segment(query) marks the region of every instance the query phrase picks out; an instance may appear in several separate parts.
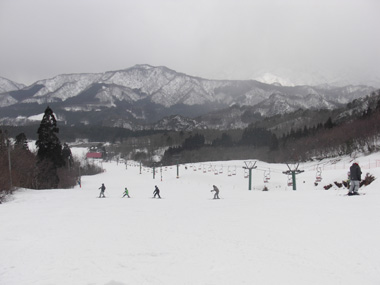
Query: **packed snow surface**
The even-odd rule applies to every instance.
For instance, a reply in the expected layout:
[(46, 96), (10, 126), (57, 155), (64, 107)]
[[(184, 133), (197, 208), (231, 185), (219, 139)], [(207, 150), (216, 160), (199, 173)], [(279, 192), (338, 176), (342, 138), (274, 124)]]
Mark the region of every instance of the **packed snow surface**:
[[(66, 190), (18, 190), (10, 201), (0, 205), (0, 284), (9, 285), (85, 284), (92, 285), (157, 284), (342, 284), (380, 284), (380, 209), (379, 178), (368, 186), (360, 189), (362, 196), (345, 196), (348, 190), (334, 186), (326, 191), (322, 186), (347, 179), (347, 171), (352, 162), (351, 158), (343, 158), (337, 161), (312, 162), (299, 165), (299, 169), (304, 171), (296, 176), (296, 191), (288, 183), (288, 177), (281, 172), (288, 170), (286, 164), (269, 164), (258, 161), (252, 172), (252, 191), (248, 190), (249, 184), (243, 169), (244, 161), (217, 162), (180, 166), (178, 179), (176, 167), (158, 168), (154, 180), (152, 171), (144, 168), (140, 171), (139, 165), (110, 162), (101, 164), (106, 171), (100, 175), (82, 177), (82, 187)], [(380, 177), (380, 154), (356, 159), (362, 168), (363, 176), (368, 172), (376, 177)], [(211, 190), (214, 184), (220, 188), (220, 200), (213, 200)], [(152, 199), (155, 184), (160, 188), (162, 199)], [(98, 199), (101, 183), (106, 185), (105, 198)], [(121, 198), (125, 187), (129, 189), (131, 198)], [(322, 182), (313, 184), (321, 170)], [(264, 183), (264, 177), (269, 177), (268, 183)], [(261, 191), (266, 185), (270, 191)]]

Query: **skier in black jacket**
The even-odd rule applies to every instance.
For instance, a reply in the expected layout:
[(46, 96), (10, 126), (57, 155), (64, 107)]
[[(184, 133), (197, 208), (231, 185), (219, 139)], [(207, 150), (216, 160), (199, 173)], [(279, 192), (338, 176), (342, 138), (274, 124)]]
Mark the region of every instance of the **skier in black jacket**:
[(348, 195), (359, 195), (358, 191), (359, 189), (361, 179), (361, 175), (362, 173), (360, 167), (357, 163), (353, 163), (351, 167), (350, 168), (350, 186), (349, 190)]
[(214, 199), (220, 199), (219, 196), (219, 190), (217, 186), (213, 185), (213, 190), (211, 190), (211, 192), (215, 192), (213, 200)]
[(156, 185), (155, 188), (154, 193), (153, 191), (154, 197), (152, 198), (156, 198), (156, 194), (160, 200), (161, 199), (160, 194), (159, 195), (160, 191), (159, 189)]
[(104, 184), (101, 184), (103, 185), (99, 188), (101, 191), (99, 197), (100, 199), (101, 197), (105, 198), (105, 197), (104, 193), (106, 188)]

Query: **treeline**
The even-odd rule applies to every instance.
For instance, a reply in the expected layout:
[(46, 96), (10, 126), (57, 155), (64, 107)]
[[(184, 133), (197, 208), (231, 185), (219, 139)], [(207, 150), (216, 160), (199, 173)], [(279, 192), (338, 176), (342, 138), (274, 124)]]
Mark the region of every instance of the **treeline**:
[[(272, 162), (304, 161), (316, 158), (320, 158), (344, 155), (349, 155), (356, 151), (363, 152), (371, 152), (378, 151), (379, 147), (380, 129), (380, 99), (377, 99), (376, 103), (370, 105), (360, 114), (345, 122), (335, 123), (330, 116), (325, 122), (311, 127), (306, 125), (300, 128), (285, 133), (279, 138), (269, 130), (252, 125), (243, 130), (240, 139), (234, 140), (226, 133), (208, 143), (203, 135), (199, 134), (192, 135), (183, 142), (181, 146), (171, 147), (167, 149), (161, 162), (163, 164), (172, 164), (177, 161), (184, 163), (188, 162), (254, 158)], [(380, 97), (380, 91), (371, 95)]]
[[(265, 147), (270, 151), (278, 149), (278, 141), (276, 136), (271, 132), (265, 129), (254, 127), (252, 124), (243, 131), (240, 139), (236, 141), (230, 135), (225, 132), (222, 133), (220, 137), (216, 138), (210, 142), (207, 142), (204, 135), (197, 133), (186, 138), (180, 146), (169, 147), (166, 151), (161, 162), (163, 164), (172, 164), (173, 161), (190, 162), (195, 158), (197, 159), (193, 161), (217, 160), (222, 158), (221, 156), (215, 157), (215, 150), (219, 150), (223, 149), (224, 153), (229, 153), (230, 150), (236, 151), (238, 149), (251, 149), (253, 148), (257, 149)], [(201, 159), (195, 152), (201, 152), (201, 148), (205, 148), (207, 153), (203, 154)], [(189, 157), (188, 153), (192, 153), (190, 159), (184, 157)], [(235, 152), (235, 156), (231, 155), (231, 157), (237, 157)]]
[[(69, 142), (74, 142), (78, 140), (87, 140), (91, 142), (107, 142), (116, 143), (123, 142), (131, 138), (150, 136), (156, 134), (162, 133), (165, 131), (145, 130), (134, 131), (127, 129), (114, 127), (110, 127), (93, 125), (87, 125), (71, 126), (62, 125), (60, 128), (60, 137), (62, 141)], [(20, 133), (24, 133), (29, 139), (33, 140), (37, 140), (37, 134), (35, 130), (40, 126), (36, 123), (35, 125), (21, 126), (6, 126), (8, 132), (10, 136), (14, 137)]]
[(379, 150), (380, 127), (380, 108), (378, 106), (370, 111), (366, 110), (359, 118), (328, 128), (321, 129), (312, 135), (306, 135), (296, 139), (290, 139), (285, 142), (283, 146), (282, 157), (294, 160), (305, 160), (316, 157), (330, 157), (342, 155), (349, 155), (355, 152), (362, 152), (367, 153), (374, 152)]

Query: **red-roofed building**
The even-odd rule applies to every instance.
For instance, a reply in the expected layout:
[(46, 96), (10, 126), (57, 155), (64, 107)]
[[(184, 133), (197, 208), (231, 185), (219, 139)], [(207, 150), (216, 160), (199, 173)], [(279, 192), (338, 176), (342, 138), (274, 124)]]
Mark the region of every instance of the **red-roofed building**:
[(99, 146), (91, 146), (89, 149), (88, 153), (86, 154), (86, 158), (99, 159), (106, 159), (107, 157), (107, 153), (105, 147), (101, 145), (97, 145)]
[(89, 152), (86, 154), (86, 158), (99, 158), (99, 159), (103, 158), (103, 154), (99, 152)]

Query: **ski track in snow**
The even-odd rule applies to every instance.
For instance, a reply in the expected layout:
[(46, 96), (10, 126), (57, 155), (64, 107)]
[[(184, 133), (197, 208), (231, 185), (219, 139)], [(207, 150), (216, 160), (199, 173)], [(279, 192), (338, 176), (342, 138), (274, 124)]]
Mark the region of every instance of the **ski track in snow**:
[[(220, 164), (237, 166), (237, 176), (228, 176), (226, 167), (223, 174), (216, 175), (212, 172), (194, 171), (194, 167), (180, 167), (180, 178), (176, 179), (176, 167), (162, 168), (163, 180), (159, 170), (154, 180), (151, 172), (144, 171), (140, 175), (138, 166), (125, 168), (125, 164), (102, 163), (107, 172), (94, 176), (82, 176), (82, 188), (63, 190), (18, 190), (10, 201), (0, 206), (0, 284), (8, 285), (83, 284), (115, 285), (136, 284), (360, 284), (380, 284), (379, 209), (380, 193), (378, 180), (360, 190), (368, 195), (355, 197), (341, 196), (348, 190), (334, 187), (327, 191), (323, 189), (323, 185), (346, 179), (347, 169), (327, 170), (322, 172), (323, 181), (314, 187), (315, 173), (312, 163), (300, 165), (300, 169), (309, 169), (297, 176), (297, 190), (293, 191), (287, 184), (287, 177), (281, 171), (287, 170), (286, 165), (277, 165), (258, 162), (258, 170), (253, 170), (252, 183), (254, 190), (248, 191), (248, 179), (244, 179), (243, 161), (213, 162), (219, 169)], [(271, 178), (267, 186), (270, 190), (264, 193), (263, 170), (271, 167)], [(221, 200), (212, 200), (212, 184), (219, 186)], [(163, 199), (152, 199), (155, 184), (160, 188)], [(97, 199), (102, 182), (106, 187), (106, 199)], [(380, 167), (368, 170), (362, 169), (364, 175), (368, 171), (376, 177), (380, 177)], [(129, 188), (131, 198), (122, 198), (124, 186)], [(378, 153), (370, 159), (379, 158)], [(363, 157), (364, 162), (371, 158)]]

